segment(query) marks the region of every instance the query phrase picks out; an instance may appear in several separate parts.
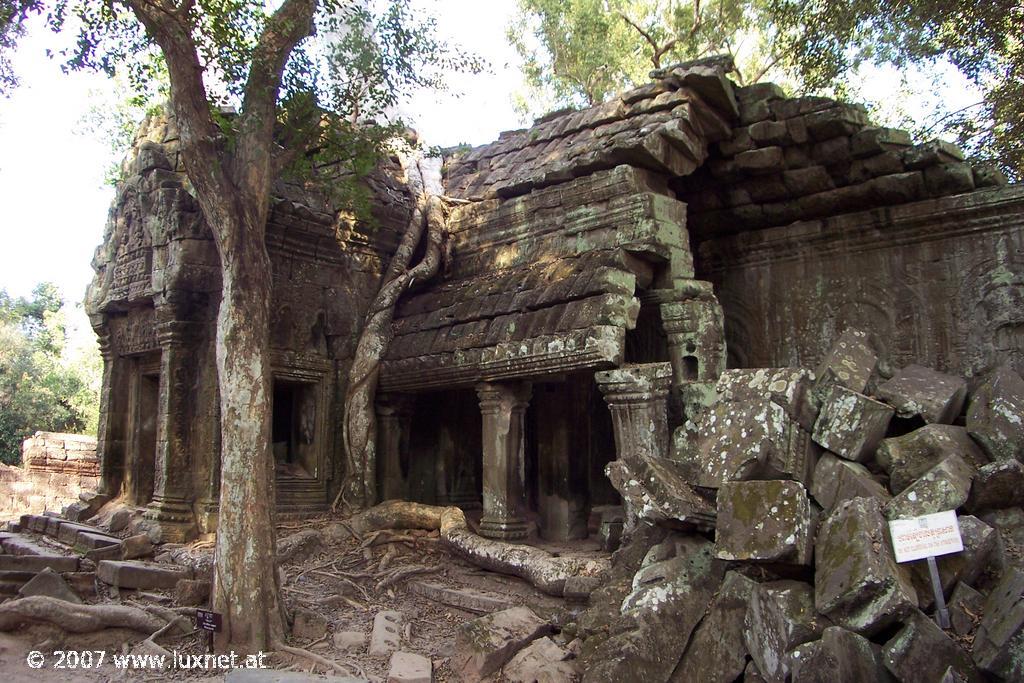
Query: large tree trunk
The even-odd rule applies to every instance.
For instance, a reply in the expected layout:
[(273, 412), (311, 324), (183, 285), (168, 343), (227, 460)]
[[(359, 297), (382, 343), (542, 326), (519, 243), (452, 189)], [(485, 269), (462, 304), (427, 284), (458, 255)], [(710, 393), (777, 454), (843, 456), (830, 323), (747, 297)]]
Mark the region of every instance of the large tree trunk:
[(221, 489), (214, 576), (214, 609), (224, 615), (223, 630), (215, 636), (218, 649), (251, 652), (267, 650), (285, 634), (275, 561), (275, 505), (273, 461), (270, 451), (270, 421), (269, 310), (271, 295), (271, 268), (260, 226), (238, 226), (238, 231), (251, 233), (250, 238), (238, 240), (233, 249), (222, 253), (222, 298), (218, 313), (216, 349), (221, 411)]
[[(331, 509), (337, 509), (339, 502), (353, 512), (376, 503), (376, 424), (375, 401), (380, 363), (391, 342), (394, 310), (401, 296), (415, 285), (425, 283), (436, 275), (442, 258), (445, 222), (444, 206), (441, 197), (427, 193), (424, 189), (423, 171), (418, 163), (409, 166), (408, 183), (418, 199), (406, 231), (383, 279), (383, 283), (367, 314), (348, 376), (342, 428), (343, 446), (346, 457), (346, 472)], [(425, 255), (414, 268), (408, 267), (423, 235), (425, 227), (427, 234)]]

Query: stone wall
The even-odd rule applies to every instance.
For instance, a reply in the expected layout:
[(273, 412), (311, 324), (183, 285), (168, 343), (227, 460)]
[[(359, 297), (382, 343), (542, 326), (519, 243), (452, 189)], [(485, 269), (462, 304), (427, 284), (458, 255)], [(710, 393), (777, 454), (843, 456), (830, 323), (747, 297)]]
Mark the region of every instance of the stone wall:
[(77, 501), (81, 492), (96, 489), (99, 481), (99, 463), (96, 453), (96, 439), (90, 436), (42, 432), (38, 432), (23, 442), (22, 468), (0, 464), (0, 519), (14, 518), (22, 514), (39, 514), (45, 511), (59, 511), (65, 506)]

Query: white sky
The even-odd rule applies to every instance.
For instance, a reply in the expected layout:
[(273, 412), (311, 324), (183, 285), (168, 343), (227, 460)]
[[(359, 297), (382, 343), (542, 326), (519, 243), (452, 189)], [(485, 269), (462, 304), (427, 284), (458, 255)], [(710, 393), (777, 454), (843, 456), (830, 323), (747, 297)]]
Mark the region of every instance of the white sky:
[[(90, 106), (89, 90), (110, 90), (105, 77), (82, 73), (66, 75), (43, 52), (59, 40), (37, 22), (18, 48), (14, 62), (23, 83), (8, 100), (0, 99), (0, 287), (15, 295), (27, 295), (36, 283), (50, 280), (62, 288), (67, 301), (80, 301), (91, 275), (90, 259), (100, 241), (113, 190), (103, 184), (104, 167), (109, 154), (108, 143), (77, 132), (79, 122)], [(453, 78), (451, 84), (463, 96), (424, 94), (415, 97), (403, 110), (412, 114), (414, 125), (425, 143), (446, 146), (462, 143), (481, 144), (495, 139), (500, 131), (523, 125), (512, 109), (512, 93), (521, 85), (517, 54), (506, 44), (505, 29), (516, 5), (512, 0), (417, 0), (438, 15), (439, 29), (451, 40), (489, 60), (493, 73)], [(891, 72), (875, 70), (868, 73), (863, 94), (881, 101), (894, 98), (896, 80)], [(961, 85), (951, 86), (950, 99), (972, 101)]]

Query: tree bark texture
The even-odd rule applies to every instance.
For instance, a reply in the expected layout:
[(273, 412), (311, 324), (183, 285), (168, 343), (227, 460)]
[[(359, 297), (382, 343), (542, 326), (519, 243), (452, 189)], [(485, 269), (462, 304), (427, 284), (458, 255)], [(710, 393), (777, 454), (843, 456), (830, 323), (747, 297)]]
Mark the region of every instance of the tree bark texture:
[[(409, 167), (409, 184), (418, 198), (406, 230), (366, 316), (349, 373), (345, 396), (342, 435), (346, 464), (345, 474), (339, 491), (331, 507), (336, 510), (340, 504), (351, 511), (364, 509), (376, 503), (376, 414), (374, 405), (381, 361), (393, 337), (392, 324), (396, 304), (406, 291), (433, 278), (439, 270), (445, 233), (445, 209), (441, 197), (425, 193), (422, 171), (417, 164)], [(423, 258), (413, 268), (409, 266), (425, 231), (427, 243)]]
[(197, 30), (191, 1), (175, 7), (155, 0), (124, 0), (160, 47), (169, 69), (171, 106), (178, 127), (183, 161), (221, 260), (222, 294), (217, 320), (216, 349), (221, 417), (221, 488), (213, 592), (213, 608), (224, 615), (224, 627), (214, 640), (218, 649), (251, 652), (267, 650), (283, 639), (284, 627), (275, 562), (273, 462), (270, 449), (270, 422), (269, 311), (272, 273), (265, 243), (270, 190), (279, 156), (273, 137), (282, 72), (294, 47), (312, 32), (317, 0), (284, 0), (268, 19), (255, 45), (241, 109), (235, 124), (237, 136), (229, 145), (214, 123), (193, 32)]
[(444, 545), (472, 563), (489, 570), (522, 578), (541, 591), (551, 595), (562, 596), (566, 579), (574, 577), (601, 577), (610, 567), (609, 561), (567, 557), (557, 557), (541, 549), (526, 545), (516, 544), (481, 537), (470, 529), (463, 512), (457, 507), (440, 507), (402, 501), (388, 501), (361, 512), (350, 519), (350, 526), (358, 533), (394, 528), (420, 528), (430, 530), (438, 529)]

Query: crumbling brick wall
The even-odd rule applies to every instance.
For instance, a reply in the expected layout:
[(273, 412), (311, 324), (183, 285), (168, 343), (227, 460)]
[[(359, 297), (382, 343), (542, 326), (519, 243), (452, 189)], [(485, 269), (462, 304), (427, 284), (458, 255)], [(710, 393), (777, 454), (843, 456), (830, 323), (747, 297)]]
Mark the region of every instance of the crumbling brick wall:
[(96, 439), (90, 436), (43, 432), (37, 432), (23, 442), (22, 467), (0, 465), (0, 518), (12, 518), (22, 514), (38, 514), (48, 510), (57, 511), (78, 499), (81, 492), (94, 489), (98, 486), (99, 463), (96, 451)]

